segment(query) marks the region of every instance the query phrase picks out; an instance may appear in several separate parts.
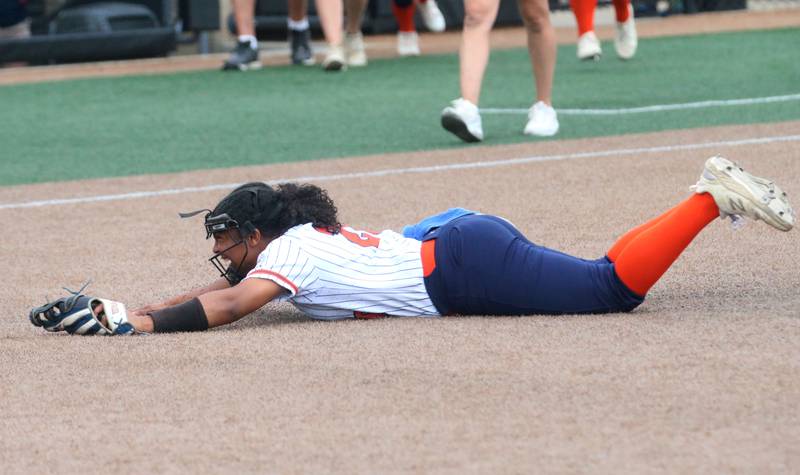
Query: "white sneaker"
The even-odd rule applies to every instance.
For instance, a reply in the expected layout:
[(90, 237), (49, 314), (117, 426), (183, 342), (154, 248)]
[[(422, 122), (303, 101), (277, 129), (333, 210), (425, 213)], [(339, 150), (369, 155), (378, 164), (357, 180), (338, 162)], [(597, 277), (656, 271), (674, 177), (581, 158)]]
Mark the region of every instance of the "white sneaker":
[(445, 19), (435, 0), (427, 0), (418, 4), (418, 8), (426, 28), (432, 32), (443, 32), (446, 28), (446, 24)]
[(746, 172), (736, 164), (720, 156), (713, 156), (706, 161), (704, 170), (698, 182), (690, 188), (697, 193), (709, 193), (714, 199), (723, 218), (730, 216), (736, 222), (742, 215), (755, 220), (761, 220), (780, 231), (790, 231), (794, 225), (796, 218), (795, 213), (788, 201), (786, 194), (770, 180), (754, 176)]
[(553, 136), (559, 131), (559, 124), (556, 112), (554, 108), (541, 101), (539, 101), (530, 108), (528, 114), (529, 119), (524, 129), (524, 133), (528, 135), (545, 136)]
[(616, 24), (616, 33), (614, 41), (616, 52), (619, 58), (625, 60), (631, 59), (635, 55), (638, 44), (638, 38), (633, 13), (633, 8), (629, 4), (629, 18), (624, 22)]
[(398, 32), (397, 41), (397, 51), (399, 56), (419, 56), (421, 52), (419, 47), (418, 36), (417, 32)]
[(462, 98), (451, 101), (451, 105), (442, 110), (441, 117), (441, 125), (447, 130), (466, 142), (478, 142), (483, 140), (483, 136), (482, 123), (478, 107), (469, 101)]
[(356, 33), (346, 33), (344, 41), (344, 46), (346, 58), (346, 62), (348, 66), (359, 67), (367, 66), (367, 59), (362, 32)]
[(577, 45), (577, 56), (579, 60), (591, 60), (598, 61), (602, 55), (601, 43), (593, 31), (588, 31), (579, 37)]
[(347, 68), (343, 46), (331, 46), (321, 64), (322, 68), (326, 71), (332, 72), (335, 71), (340, 71)]

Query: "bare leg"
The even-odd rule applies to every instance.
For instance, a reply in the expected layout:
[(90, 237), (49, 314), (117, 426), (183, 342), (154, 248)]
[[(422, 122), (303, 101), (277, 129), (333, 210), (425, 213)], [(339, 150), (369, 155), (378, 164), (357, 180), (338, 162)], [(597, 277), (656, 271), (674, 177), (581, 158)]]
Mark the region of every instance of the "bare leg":
[(291, 20), (296, 21), (300, 21), (306, 18), (308, 7), (308, 0), (288, 0), (288, 15)]
[(311, 45), (311, 36), (307, 14), (308, 6), (308, 0), (287, 0), (288, 9), (287, 14), (288, 18), (287, 25), (288, 30), (287, 35), (290, 48), (290, 59), (293, 65), (298, 65), (309, 66), (315, 63), (313, 51)]
[(228, 71), (244, 71), (261, 68), (261, 63), (259, 59), (258, 43), (255, 34), (254, 14), (255, 4), (255, 0), (231, 0), (234, 11), (234, 18), (238, 35), (236, 47), (231, 52), (229, 57), (223, 64), (222, 69)]
[(255, 36), (254, 16), (255, 4), (255, 0), (232, 0), (234, 11), (234, 18), (236, 23), (237, 31), (239, 36)]
[(497, 15), (500, 0), (465, 0), (465, 14), (461, 45), (459, 50), (460, 70), (460, 80), (461, 96), (477, 106), (479, 100), (482, 81), (488, 61), (490, 52), (490, 32)]
[(343, 0), (316, 0), (316, 6), (325, 38), (329, 46), (339, 46), (342, 44), (343, 4)]
[(363, 15), (369, 0), (345, 0), (346, 18), (346, 23), (345, 27), (346, 33), (353, 34), (361, 32), (361, 26)]
[(557, 51), (555, 33), (549, 18), (549, 9), (547, 0), (519, 0), (519, 5), (526, 28), (528, 48), (534, 76), (537, 100), (551, 106), (551, 101)]

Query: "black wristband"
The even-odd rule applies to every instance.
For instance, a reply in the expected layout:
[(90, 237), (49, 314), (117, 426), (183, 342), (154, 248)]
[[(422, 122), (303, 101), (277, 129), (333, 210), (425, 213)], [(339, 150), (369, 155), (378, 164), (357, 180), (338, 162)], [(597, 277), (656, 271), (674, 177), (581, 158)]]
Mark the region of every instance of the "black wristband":
[(155, 311), (150, 314), (152, 318), (154, 326), (154, 332), (179, 332), (202, 331), (207, 330), (209, 326), (206, 314), (202, 305), (197, 297), (191, 300), (178, 305)]

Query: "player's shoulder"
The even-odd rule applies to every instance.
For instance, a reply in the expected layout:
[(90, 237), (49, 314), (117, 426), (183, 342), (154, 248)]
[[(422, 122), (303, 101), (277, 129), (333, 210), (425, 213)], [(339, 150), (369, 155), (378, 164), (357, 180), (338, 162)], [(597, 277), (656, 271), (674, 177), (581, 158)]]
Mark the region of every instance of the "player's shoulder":
[(308, 241), (308, 228), (313, 232), (313, 227), (309, 224), (294, 226), (268, 243), (263, 251), (259, 255), (259, 260), (268, 260), (278, 258), (282, 256), (302, 254), (305, 253), (305, 248)]
[(286, 231), (283, 236), (287, 239), (302, 241), (314, 241), (325, 240), (336, 236), (337, 233), (333, 232), (327, 228), (315, 226), (310, 223), (300, 225), (296, 226)]
[(364, 242), (372, 245), (366, 247), (381, 247), (376, 243), (386, 243), (407, 240), (401, 234), (391, 230), (385, 230), (377, 232), (360, 230), (344, 224), (336, 231), (323, 227), (318, 227), (308, 223), (293, 227), (281, 236), (282, 243), (290, 241), (299, 245), (315, 247), (323, 246), (346, 247), (355, 243), (364, 248)]
[(301, 247), (308, 246), (314, 246), (316, 243), (325, 242), (336, 235), (325, 228), (316, 227), (309, 223), (305, 223), (291, 228), (270, 243), (270, 245), (282, 245), (291, 243), (292, 245)]
[(287, 230), (281, 237), (285, 237), (290, 239), (295, 238), (301, 238), (310, 234), (316, 232), (314, 226), (310, 223), (303, 224), (297, 225)]

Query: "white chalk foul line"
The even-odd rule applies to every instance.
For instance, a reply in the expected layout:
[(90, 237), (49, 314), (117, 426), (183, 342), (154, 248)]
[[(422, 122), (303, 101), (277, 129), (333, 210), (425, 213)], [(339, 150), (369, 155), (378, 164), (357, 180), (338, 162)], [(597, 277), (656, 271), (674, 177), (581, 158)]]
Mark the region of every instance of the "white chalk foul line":
[[(503, 160), (470, 162), (420, 167), (400, 168), (330, 175), (291, 177), (271, 180), (266, 182), (271, 185), (287, 182), (319, 182), (344, 180), (357, 178), (390, 176), (403, 174), (424, 173), (481, 168), (490, 168), (541, 162), (628, 155), (646, 154), (725, 147), (800, 141), (800, 134), (735, 140), (639, 148), (620, 149), (552, 155), (535, 156)], [(103, 195), (0, 204), (0, 210), (101, 202), (138, 199), (180, 194), (232, 189), (242, 183), (228, 183), (203, 186)]]
[[(700, 108), (752, 105), (800, 100), (800, 93), (788, 95), (726, 100), (711, 100), (678, 104), (666, 104), (627, 108), (595, 109), (556, 109), (557, 113), (563, 115), (585, 116), (616, 115), (695, 109)], [(527, 114), (529, 109), (505, 108), (481, 108), (479, 112), (487, 114)]]

